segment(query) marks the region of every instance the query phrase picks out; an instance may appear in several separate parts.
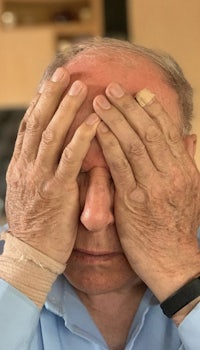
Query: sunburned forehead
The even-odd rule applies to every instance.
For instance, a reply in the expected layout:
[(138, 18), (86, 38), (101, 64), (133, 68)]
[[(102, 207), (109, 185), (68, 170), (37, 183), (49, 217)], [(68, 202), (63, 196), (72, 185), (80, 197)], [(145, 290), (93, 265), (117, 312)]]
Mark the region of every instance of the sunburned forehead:
[(88, 99), (92, 100), (96, 94), (104, 93), (106, 87), (109, 83), (114, 81), (119, 83), (129, 92), (134, 96), (140, 89), (147, 88), (157, 95), (157, 97), (169, 114), (176, 117), (181, 115), (178, 104), (178, 97), (174, 89), (169, 86), (166, 81), (163, 73), (159, 67), (147, 58), (140, 55), (131, 53), (127, 50), (99, 49), (89, 49), (85, 52), (78, 54), (67, 66), (67, 67), (71, 75), (72, 81), (79, 79), (85, 82), (88, 86), (89, 90)]
[[(178, 105), (178, 98), (176, 93), (165, 81), (163, 74), (157, 66), (150, 61), (143, 57), (138, 55), (134, 55), (129, 53), (121, 54), (112, 50), (104, 52), (101, 52), (97, 50), (93, 51), (91, 50), (85, 54), (80, 54), (67, 65), (67, 68), (71, 76), (71, 83), (78, 79), (84, 82), (88, 87), (88, 94), (86, 100), (81, 107), (71, 127), (67, 137), (67, 142), (70, 140), (78, 126), (80, 125), (93, 110), (92, 104), (94, 97), (100, 94), (104, 94), (108, 84), (112, 82), (118, 82), (130, 93), (134, 96), (139, 91), (144, 88), (147, 88), (155, 94), (166, 110), (171, 118), (173, 118), (175, 122), (179, 123), (180, 119), (180, 113)], [(96, 140), (92, 144), (91, 148), (85, 161), (87, 164), (86, 168), (90, 168), (91, 159), (95, 158), (100, 160), (100, 166), (105, 163)]]

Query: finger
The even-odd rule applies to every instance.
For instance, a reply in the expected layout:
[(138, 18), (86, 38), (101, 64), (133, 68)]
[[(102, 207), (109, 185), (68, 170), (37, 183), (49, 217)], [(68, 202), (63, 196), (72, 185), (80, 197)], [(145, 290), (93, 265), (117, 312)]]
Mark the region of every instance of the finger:
[(13, 157), (16, 161), (17, 160), (21, 152), (22, 144), (23, 144), (24, 134), (26, 129), (26, 125), (27, 121), (36, 105), (40, 97), (40, 95), (38, 92), (31, 102), (22, 120), (21, 120), (17, 135), (15, 143), (14, 151), (13, 152)]
[(184, 144), (183, 139), (183, 123), (180, 116), (174, 116), (176, 123), (170, 117), (159, 102), (154, 94), (147, 89), (143, 89), (137, 93), (135, 97), (137, 101), (140, 105), (145, 111), (154, 121), (160, 128), (165, 136), (170, 149), (174, 156), (178, 158), (182, 157), (187, 154)]
[[(124, 89), (116, 83), (111, 83), (106, 90), (106, 93), (112, 103), (124, 116), (131, 126), (136, 132), (145, 146), (147, 150), (148, 154), (154, 165), (157, 170), (164, 172), (168, 172), (169, 167), (174, 165), (175, 160), (163, 132), (160, 128), (150, 116), (146, 112), (136, 101), (130, 94), (126, 93)], [(107, 123), (107, 121), (103, 120)]]
[[(147, 152), (144, 144), (138, 135), (135, 131), (130, 125), (119, 110), (114, 107), (109, 102), (105, 97), (100, 95), (95, 98), (93, 105), (96, 112), (100, 117), (110, 128), (117, 138), (124, 153), (129, 162), (134, 170), (134, 174), (137, 179), (141, 178), (146, 179), (149, 174), (153, 169), (153, 165), (151, 160)], [(111, 134), (110, 136), (111, 140), (112, 140)]]
[(50, 81), (46, 81), (43, 86), (42, 92), (38, 101), (34, 107), (28, 119), (27, 119), (21, 151), (21, 155), (28, 161), (35, 160), (42, 135), (42, 134), (49, 122), (52, 118), (62, 98), (63, 94), (67, 87), (69, 83), (69, 75), (66, 69), (60, 66), (55, 72), (52, 77)]
[(69, 185), (74, 184), (80, 171), (83, 161), (89, 149), (92, 140), (95, 136), (97, 127), (100, 121), (99, 117), (94, 113), (89, 116), (85, 122), (81, 124), (79, 128), (76, 131), (71, 141), (65, 148), (62, 154), (55, 176), (59, 181), (61, 180), (65, 185)]
[(87, 94), (87, 86), (80, 81), (76, 80), (72, 85), (70, 89), (61, 102), (58, 108), (46, 129), (43, 133), (36, 160), (37, 164), (44, 169), (50, 171), (56, 168), (58, 164), (65, 139), (70, 126), (76, 115), (78, 110), (85, 99)]
[[(97, 96), (94, 100), (94, 108), (96, 112), (109, 127), (118, 139), (121, 146), (133, 169), (135, 176), (139, 181), (142, 177), (143, 181), (148, 180), (149, 176), (156, 166), (156, 170), (163, 171), (168, 170), (166, 163), (170, 164), (173, 160), (169, 151), (167, 145), (161, 132), (148, 117), (146, 128), (143, 132), (139, 130), (137, 132), (132, 126), (134, 122), (128, 123), (129, 113), (132, 119), (135, 119), (135, 113), (129, 111), (123, 112), (128, 114), (128, 118), (125, 118), (121, 111), (109, 103), (104, 96)], [(163, 152), (166, 147), (166, 154)], [(143, 110), (142, 113), (146, 114)]]
[(98, 140), (102, 148), (104, 156), (108, 165), (116, 188), (119, 193), (124, 191), (124, 187), (129, 190), (133, 190), (136, 186), (136, 180), (130, 164), (123, 151), (117, 139), (104, 122), (101, 122), (97, 129), (97, 134)]

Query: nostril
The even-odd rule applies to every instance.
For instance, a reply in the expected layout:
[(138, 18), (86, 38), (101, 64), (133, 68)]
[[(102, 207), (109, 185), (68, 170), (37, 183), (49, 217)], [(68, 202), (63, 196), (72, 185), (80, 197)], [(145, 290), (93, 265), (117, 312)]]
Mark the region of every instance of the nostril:
[(83, 211), (80, 218), (82, 224), (90, 231), (99, 231), (105, 228), (109, 225), (113, 223), (114, 219), (112, 214), (108, 212), (106, 213), (97, 212), (92, 211), (92, 212), (88, 209), (84, 210)]

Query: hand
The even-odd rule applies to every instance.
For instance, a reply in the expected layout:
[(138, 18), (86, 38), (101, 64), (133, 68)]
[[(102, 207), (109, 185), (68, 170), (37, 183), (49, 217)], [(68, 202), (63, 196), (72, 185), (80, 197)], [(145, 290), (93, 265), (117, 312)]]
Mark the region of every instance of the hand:
[(27, 111), (21, 123), (17, 138), (13, 156), (7, 174), (7, 184), (6, 209), (10, 231), (13, 235), (61, 263), (65, 263), (70, 255), (75, 241), (79, 214), (79, 194), (76, 179), (91, 142), (96, 133), (96, 129), (99, 118), (93, 113), (76, 131), (70, 143), (65, 147), (63, 146), (70, 126), (75, 117), (77, 112), (87, 95), (87, 88), (82, 82), (75, 82), (66, 95), (66, 90), (69, 84), (69, 73), (63, 68), (58, 68), (51, 80), (44, 83), (41, 93), (37, 94)]
[(186, 150), (178, 125), (168, 116), (154, 96), (148, 104), (142, 108), (133, 97), (122, 89), (116, 98), (112, 93), (115, 84), (110, 84), (106, 90), (107, 100), (104, 95), (96, 97), (94, 101), (94, 109), (103, 121), (97, 129), (98, 138), (112, 175), (115, 187), (115, 201), (114, 206), (117, 231), (125, 253), (133, 269), (152, 290), (161, 302), (189, 279), (200, 274), (200, 257), (196, 233), (199, 224), (200, 196), (200, 176), (192, 158)]

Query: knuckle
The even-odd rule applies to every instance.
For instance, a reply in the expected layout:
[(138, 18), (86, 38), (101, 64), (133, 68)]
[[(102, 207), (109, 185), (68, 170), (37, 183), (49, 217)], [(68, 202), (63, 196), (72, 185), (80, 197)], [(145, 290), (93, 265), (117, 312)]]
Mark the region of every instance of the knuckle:
[(27, 109), (23, 118), (24, 121), (26, 122), (28, 120), (37, 104), (38, 100), (38, 96), (37, 98), (35, 97), (30, 103)]
[(62, 164), (66, 167), (70, 168), (70, 170), (71, 172), (79, 166), (80, 162), (80, 160), (76, 157), (75, 156), (73, 149), (72, 149), (69, 144), (64, 150), (62, 156)]
[(47, 99), (48, 101), (51, 96), (52, 98), (52, 94), (53, 96), (55, 91), (56, 85), (57, 84), (54, 84), (50, 81), (49, 80), (46, 84), (43, 94), (41, 96), (42, 99), (46, 101)]
[(52, 186), (52, 185), (51, 181), (48, 181), (45, 180), (41, 181), (38, 185), (38, 192), (41, 200), (42, 199), (47, 199), (53, 196), (55, 199), (57, 195), (55, 190), (55, 186)]
[(138, 156), (142, 156), (143, 155), (145, 151), (145, 147), (144, 144), (143, 144), (139, 142), (134, 142), (136, 143), (132, 143), (128, 145), (127, 150), (128, 148), (127, 152), (130, 156), (134, 155)]
[(26, 122), (25, 118), (23, 118), (20, 124), (18, 131), (18, 136), (24, 134), (24, 133), (26, 129), (27, 121)]
[(26, 124), (26, 130), (30, 132), (34, 132), (40, 129), (41, 127), (41, 114), (42, 114), (40, 109), (39, 108), (35, 108), (30, 117), (27, 121)]
[(31, 112), (35, 107), (37, 103), (37, 99), (35, 99), (37, 98), (33, 99), (30, 103), (25, 115), (27, 116), (25, 117), (30, 117), (28, 116), (32, 113)]
[(133, 208), (134, 204), (141, 205), (143, 206), (144, 205), (147, 203), (147, 196), (146, 191), (138, 187), (136, 188), (131, 187), (125, 194), (124, 202), (125, 202), (128, 207), (128, 205), (129, 204), (130, 202)]
[(130, 96), (126, 96), (124, 100), (122, 101), (122, 105), (123, 109), (128, 110), (126, 111), (134, 112), (138, 110), (138, 106), (135, 100)]
[(157, 119), (161, 117), (162, 115), (166, 113), (163, 107), (158, 101), (154, 100), (153, 107), (153, 113), (152, 118)]
[(65, 160), (65, 161), (69, 162), (67, 161), (72, 161), (73, 156), (73, 152), (72, 148), (68, 145), (64, 150), (63, 152), (63, 156)]
[[(114, 135), (110, 135), (109, 133), (108, 137), (105, 137), (104, 139), (104, 143), (103, 147), (107, 152), (107, 149), (109, 153), (111, 152), (113, 152), (118, 149), (119, 145), (118, 147), (118, 144), (116, 140), (113, 136)], [(109, 151), (110, 149), (110, 152)]]
[(182, 138), (180, 134), (175, 126), (171, 126), (171, 127), (168, 133), (168, 137), (171, 142), (175, 144), (179, 142)]
[(116, 158), (116, 157), (112, 159), (111, 164), (112, 168), (117, 171), (118, 171), (125, 173), (130, 170), (130, 166), (128, 161), (127, 159), (123, 157), (120, 157)]
[(56, 143), (57, 137), (56, 138), (56, 133), (57, 132), (53, 131), (50, 127), (48, 128), (44, 131), (43, 130), (42, 137), (42, 143), (46, 145)]
[(63, 157), (62, 157), (64, 162), (70, 164), (71, 167), (74, 163), (75, 166), (78, 162), (79, 161), (75, 158), (73, 149), (72, 149), (69, 144), (64, 150), (63, 153)]
[(75, 135), (76, 139), (77, 138), (80, 143), (84, 143), (89, 136), (91, 132), (92, 131), (88, 128), (84, 126), (86, 125), (82, 125), (76, 130)]
[(148, 143), (152, 143), (156, 142), (157, 143), (162, 141), (163, 140), (163, 136), (161, 132), (158, 128), (153, 125), (150, 125), (146, 130), (145, 135), (145, 139)]

